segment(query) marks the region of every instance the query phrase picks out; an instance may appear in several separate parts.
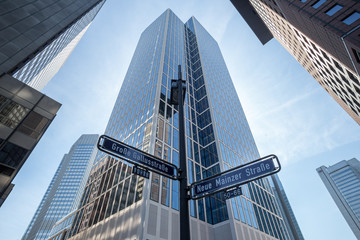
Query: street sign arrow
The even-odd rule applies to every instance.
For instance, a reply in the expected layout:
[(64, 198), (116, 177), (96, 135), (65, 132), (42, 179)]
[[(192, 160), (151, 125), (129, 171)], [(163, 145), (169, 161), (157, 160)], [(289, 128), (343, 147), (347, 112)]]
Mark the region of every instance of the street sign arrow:
[(278, 159), (275, 155), (269, 155), (246, 164), (241, 166), (236, 167), (200, 181), (194, 183), (190, 185), (190, 195), (191, 199), (197, 199), (211, 195), (217, 193), (221, 191), (225, 191), (231, 188), (271, 175), (280, 171), (281, 167), (280, 163)]
[(119, 141), (105, 135), (100, 136), (97, 146), (99, 150), (122, 159), (133, 164), (138, 165), (157, 173), (169, 178), (176, 180), (179, 178), (177, 176), (179, 171), (175, 165), (167, 162), (161, 159), (142, 151), (135, 148)]

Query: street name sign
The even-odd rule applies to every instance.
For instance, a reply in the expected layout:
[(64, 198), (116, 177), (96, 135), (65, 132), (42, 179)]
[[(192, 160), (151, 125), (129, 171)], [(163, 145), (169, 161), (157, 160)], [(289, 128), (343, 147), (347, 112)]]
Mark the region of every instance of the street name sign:
[(178, 178), (178, 170), (176, 165), (167, 162), (161, 159), (151, 155), (119, 141), (105, 135), (100, 136), (97, 146), (99, 150), (109, 154), (120, 158), (135, 165), (138, 165), (157, 173), (172, 179), (177, 180)]
[(281, 168), (280, 163), (278, 159), (275, 155), (269, 155), (246, 164), (241, 166), (236, 167), (200, 181), (194, 183), (190, 185), (190, 195), (191, 199), (197, 199), (211, 195), (219, 192), (228, 190), (229, 189), (258, 179), (279, 172)]

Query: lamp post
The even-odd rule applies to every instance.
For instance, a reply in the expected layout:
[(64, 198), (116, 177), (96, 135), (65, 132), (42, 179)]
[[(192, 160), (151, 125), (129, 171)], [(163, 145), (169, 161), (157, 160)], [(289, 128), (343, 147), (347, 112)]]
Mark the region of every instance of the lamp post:
[(190, 240), (189, 210), (188, 203), (189, 197), (188, 193), (187, 170), (186, 162), (185, 141), (185, 135), (184, 112), (184, 103), (186, 88), (186, 84), (185, 80), (182, 80), (181, 65), (178, 65), (178, 80), (171, 80), (171, 89), (170, 104), (174, 105), (178, 105), (179, 117), (179, 151), (180, 165), (179, 174), (180, 190), (179, 194), (180, 210), (179, 212), (180, 216), (180, 240)]

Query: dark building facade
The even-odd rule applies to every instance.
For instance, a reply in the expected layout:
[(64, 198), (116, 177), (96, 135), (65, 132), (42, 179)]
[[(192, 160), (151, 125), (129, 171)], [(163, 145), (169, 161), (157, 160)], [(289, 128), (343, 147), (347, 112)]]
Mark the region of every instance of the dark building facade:
[[(43, 106), (50, 114), (37, 112), (41, 115), (47, 117), (47, 122), (38, 116), (33, 118), (34, 113), (27, 115), (39, 104), (35, 101), (43, 88), (59, 70), (81, 38), (106, 0), (76, 0), (72, 1), (66, 0), (50, 1), (46, 0), (20, 1), (5, 0), (0, 2), (0, 67), (1, 87), (8, 91), (13, 92), (11, 96), (5, 93), (1, 95), (0, 112), (1, 117), (0, 126), (0, 136), (1, 140), (0, 149), (0, 163), (2, 167), (0, 173), (0, 190), (1, 204), (7, 197), (13, 186), (10, 182), (15, 176), (41, 137), (55, 115), (61, 104), (45, 96), (51, 106)], [(25, 136), (22, 140), (17, 133), (17, 128), (21, 126), (22, 121), (26, 121), (31, 118), (33, 127), (40, 126), (37, 134), (32, 134), (31, 144), (24, 145), (28, 140)], [(30, 95), (22, 94), (19, 102), (17, 88), (21, 85), (23, 89), (32, 93)], [(16, 160), (17, 164), (10, 164), (10, 157)], [(9, 147), (10, 142), (18, 148)], [(15, 83), (9, 83), (12, 79)], [(29, 87), (23, 86), (25, 84)]]
[[(360, 123), (360, 9), (360, 2), (356, 0), (252, 0), (245, 1), (236, 0), (230, 0), (245, 19), (253, 19), (262, 20), (272, 34), (298, 61), (343, 108), (359, 125)], [(243, 14), (240, 8), (242, 4), (246, 4), (253, 9), (253, 15), (249, 16)], [(267, 33), (257, 27), (248, 20), (249, 25), (256, 31)], [(260, 35), (259, 39), (264, 43)]]
[(14, 186), (11, 182), (18, 172), (54, 118), (61, 105), (57, 102), (25, 84), (8, 75), (3, 75), (0, 79), (0, 206), (2, 205)]
[[(178, 65), (182, 66), (187, 85), (185, 108), (186, 162), (188, 170), (188, 184), (259, 158), (259, 154), (248, 124), (218, 44), (193, 16), (184, 24), (169, 8), (142, 33), (108, 123), (105, 134), (179, 166), (179, 118), (178, 109), (170, 104), (171, 80), (178, 76)], [(132, 174), (132, 165), (99, 152), (96, 159), (70, 232), (70, 239), (179, 239), (179, 182), (154, 173), (150, 173), (150, 180)], [(271, 178), (266, 178), (241, 186), (243, 195), (227, 200), (220, 194), (189, 201), (191, 239), (290, 239), (289, 235), (271, 186)]]

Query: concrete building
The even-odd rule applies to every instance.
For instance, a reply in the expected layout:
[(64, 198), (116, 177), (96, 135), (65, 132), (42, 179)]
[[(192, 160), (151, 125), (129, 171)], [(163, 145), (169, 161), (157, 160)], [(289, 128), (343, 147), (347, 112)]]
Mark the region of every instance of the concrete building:
[[(142, 33), (104, 134), (179, 166), (179, 116), (177, 108), (169, 104), (171, 80), (178, 77), (178, 64), (183, 67), (183, 78), (186, 79), (187, 89), (185, 97), (185, 116), (186, 154), (189, 184), (233, 167), (238, 166), (259, 158), (259, 154), (242, 108), (225, 63), (217, 43), (193, 16), (184, 24), (169, 8)], [(154, 173), (150, 173), (150, 180), (132, 174), (132, 165), (99, 152), (84, 192), (84, 200), (76, 213), (70, 232), (70, 239), (179, 239), (179, 184), (177, 180), (172, 180)], [(191, 239), (290, 239), (289, 235), (269, 181), (266, 177), (242, 186), (243, 195), (226, 201), (221, 193), (189, 202)]]
[[(26, 118), (30, 110), (36, 107), (36, 100), (42, 89), (58, 71), (64, 63), (83, 35), (106, 0), (79, 0), (69, 1), (65, 0), (53, 1), (44, 0), (22, 1), (5, 0), (0, 2), (0, 76), (1, 80), (0, 87), (13, 93), (13, 95), (0, 95), (1, 101), (0, 106), (1, 116), (4, 120), (0, 122), (0, 207), (14, 186), (11, 182), (55, 116), (60, 104), (45, 96), (48, 106), (42, 105), (49, 114), (46, 121), (40, 117), (33, 117), (33, 112)], [(17, 134), (17, 127), (23, 128), (18, 123), (22, 121), (30, 121), (30, 116), (33, 127), (40, 126), (41, 131), (30, 140)], [(31, 95), (21, 94), (21, 102), (15, 92), (20, 85)], [(16, 164), (9, 164), (8, 156), (16, 156)], [(14, 114), (17, 124), (6, 123), (7, 119), (14, 121)], [(9, 147), (10, 141), (15, 147)], [(13, 102), (18, 103), (15, 108)], [(44, 117), (44, 113), (38, 113)], [(26, 84), (30, 87), (22, 86)], [(14, 82), (10, 83), (11, 78)], [(23, 111), (24, 107), (28, 109)]]
[(360, 6), (360, 1), (350, 0), (230, 0), (255, 33), (263, 44), (270, 40), (273, 37), (278, 40), (334, 99), (359, 125), (360, 123)]
[(72, 223), (72, 219), (66, 218), (62, 225), (51, 232), (52, 228), (58, 221), (74, 212), (78, 207), (91, 169), (97, 152), (96, 144), (99, 136), (95, 134), (84, 134), (77, 140), (71, 148), (68, 154), (65, 154), (47, 190), (27, 229), (22, 239), (24, 240), (31, 239), (46, 239), (60, 232)]
[(331, 196), (335, 202), (357, 239), (360, 239), (360, 161), (354, 158), (353, 159), (340, 161), (340, 162), (328, 167), (322, 166), (316, 169), (325, 185)]

